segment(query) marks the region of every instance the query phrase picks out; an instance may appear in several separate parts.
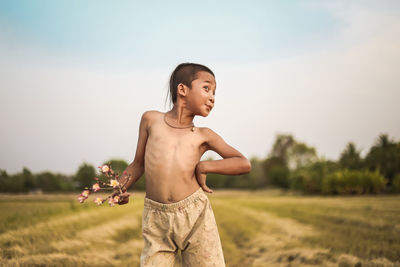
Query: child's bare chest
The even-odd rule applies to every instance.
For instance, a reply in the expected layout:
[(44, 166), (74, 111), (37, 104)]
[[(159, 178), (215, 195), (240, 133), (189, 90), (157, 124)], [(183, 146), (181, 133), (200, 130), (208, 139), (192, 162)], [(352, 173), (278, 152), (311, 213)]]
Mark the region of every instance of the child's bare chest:
[(150, 131), (146, 146), (146, 153), (152, 154), (155, 156), (162, 158), (169, 157), (167, 158), (175, 157), (179, 157), (182, 161), (186, 158), (192, 159), (196, 158), (200, 159), (201, 155), (205, 152), (205, 144), (204, 139), (200, 132), (200, 128), (196, 128), (192, 132), (190, 128), (186, 129), (169, 129), (162, 125), (155, 125), (151, 132)]

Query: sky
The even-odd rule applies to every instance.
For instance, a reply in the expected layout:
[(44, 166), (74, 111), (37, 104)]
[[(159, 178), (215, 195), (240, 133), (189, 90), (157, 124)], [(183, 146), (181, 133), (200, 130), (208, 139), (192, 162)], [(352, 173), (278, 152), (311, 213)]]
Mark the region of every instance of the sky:
[[(392, 140), (400, 141), (400, 1), (143, 1), (97, 1), (5, 0), (0, 2), (0, 168), (10, 173), (20, 172), (24, 166), (34, 172), (49, 171), (73, 174), (83, 162), (97, 166), (114, 157), (132, 162), (135, 154), (141, 115), (147, 110), (169, 111), (166, 100), (169, 75), (180, 62), (193, 62), (203, 64), (211, 68), (216, 75), (217, 89), (214, 108), (208, 117), (195, 117), (195, 125), (212, 129), (248, 158), (266, 158), (277, 134), (291, 134), (298, 140), (316, 148), (319, 157), (337, 160), (348, 142), (354, 142), (363, 157), (381, 133), (387, 133)], [(202, 158), (220, 158), (215, 152), (207, 151)]]

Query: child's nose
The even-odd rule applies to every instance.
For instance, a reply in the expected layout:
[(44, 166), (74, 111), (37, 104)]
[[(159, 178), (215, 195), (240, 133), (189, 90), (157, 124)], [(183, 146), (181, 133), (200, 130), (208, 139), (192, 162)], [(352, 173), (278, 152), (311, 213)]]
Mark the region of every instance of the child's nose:
[(215, 99), (215, 97), (216, 96), (212, 95), (210, 97), (211, 102), (214, 103)]

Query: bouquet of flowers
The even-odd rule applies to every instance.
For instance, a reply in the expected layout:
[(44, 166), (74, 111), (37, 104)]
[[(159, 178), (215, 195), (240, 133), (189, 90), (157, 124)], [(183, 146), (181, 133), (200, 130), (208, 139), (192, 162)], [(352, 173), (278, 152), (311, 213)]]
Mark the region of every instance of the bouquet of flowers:
[[(108, 200), (109, 205), (112, 207), (119, 203), (126, 204), (121, 202), (123, 197), (128, 197), (130, 194), (123, 192), (123, 187), (125, 190), (125, 186), (129, 181), (132, 175), (128, 175), (127, 179), (123, 185), (120, 184), (118, 180), (118, 174), (111, 168), (110, 164), (104, 164), (106, 165), (99, 166), (100, 172), (106, 176), (106, 182), (94, 176), (96, 183), (90, 188), (86, 187), (79, 196), (78, 199), (79, 202), (82, 203), (88, 198), (91, 193), (97, 192), (101, 190), (113, 190), (112, 194), (104, 198), (100, 197), (96, 197), (94, 200), (95, 203), (100, 206), (106, 201)], [(126, 171), (124, 171), (123, 175), (127, 175)]]

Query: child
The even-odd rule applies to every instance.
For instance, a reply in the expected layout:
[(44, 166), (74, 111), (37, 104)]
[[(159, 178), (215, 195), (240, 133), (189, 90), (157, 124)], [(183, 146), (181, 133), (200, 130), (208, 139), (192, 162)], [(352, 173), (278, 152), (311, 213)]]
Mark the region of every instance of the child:
[[(216, 82), (214, 73), (207, 67), (199, 64), (189, 63), (184, 63), (177, 66), (170, 76), (170, 94), (173, 108), (165, 113), (154, 111), (144, 112), (141, 118), (137, 147), (134, 161), (126, 168), (126, 174), (120, 177), (120, 182), (125, 183), (128, 174), (132, 176), (124, 189), (119, 204), (126, 204), (129, 200), (129, 194), (125, 191), (141, 177), (145, 171), (146, 183), (146, 193), (142, 221), (142, 234), (145, 241), (140, 260), (140, 266), (173, 266), (178, 249), (181, 249), (183, 266), (225, 266), (222, 247), (213, 211), (208, 198), (204, 191), (210, 193), (214, 192), (206, 184), (206, 173), (216, 173), (230, 175), (237, 175), (251, 172), (251, 163), (238, 151), (224, 142), (220, 136), (210, 129), (205, 127), (194, 127), (193, 118), (197, 115), (205, 117), (209, 115), (215, 103)], [(208, 150), (214, 150), (224, 159), (208, 161), (200, 161), (201, 156)]]

